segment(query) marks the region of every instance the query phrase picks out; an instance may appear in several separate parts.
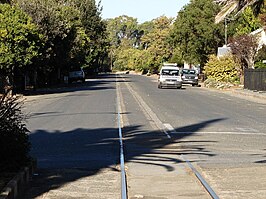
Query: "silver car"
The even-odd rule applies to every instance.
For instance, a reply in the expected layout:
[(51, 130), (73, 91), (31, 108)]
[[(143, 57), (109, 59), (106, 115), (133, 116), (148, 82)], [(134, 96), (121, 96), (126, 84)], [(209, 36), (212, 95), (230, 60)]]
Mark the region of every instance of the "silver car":
[(181, 73), (182, 83), (185, 84), (191, 84), (193, 86), (197, 86), (198, 84), (198, 76), (196, 70), (190, 69), (182, 69)]

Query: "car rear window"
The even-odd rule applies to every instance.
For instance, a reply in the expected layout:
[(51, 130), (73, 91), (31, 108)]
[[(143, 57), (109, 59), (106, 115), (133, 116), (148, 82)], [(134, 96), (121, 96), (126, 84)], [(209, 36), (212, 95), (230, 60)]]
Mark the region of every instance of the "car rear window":
[(183, 69), (182, 72), (184, 74), (196, 74), (196, 71), (195, 70)]
[(164, 69), (163, 69), (162, 71), (162, 75), (176, 76), (180, 75), (179, 74), (179, 70)]

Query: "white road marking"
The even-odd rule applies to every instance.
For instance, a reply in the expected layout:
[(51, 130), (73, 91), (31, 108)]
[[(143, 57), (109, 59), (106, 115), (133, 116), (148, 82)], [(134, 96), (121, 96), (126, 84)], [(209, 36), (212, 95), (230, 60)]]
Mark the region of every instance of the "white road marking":
[(177, 133), (173, 127), (169, 124), (164, 124), (164, 125), (170, 132), (171, 133)]
[(175, 132), (171, 134), (222, 134), (237, 135), (259, 135), (266, 136), (266, 133), (250, 132)]
[(248, 127), (239, 127), (234, 129), (238, 130), (236, 131), (245, 132), (258, 132), (256, 129)]
[(142, 109), (141, 109), (146, 117), (146, 114), (153, 122), (155, 126), (159, 129), (170, 139), (171, 139), (171, 137), (165, 128), (165, 127), (161, 121), (148, 105), (136, 91), (125, 81), (125, 85), (126, 85), (129, 91), (138, 103)]
[(256, 130), (252, 128), (235, 128), (239, 131), (233, 132), (235, 131), (227, 132), (177, 132), (170, 124), (166, 123), (164, 125), (170, 134), (223, 134), (240, 135), (262, 135), (266, 136), (266, 132), (264, 133), (260, 133)]

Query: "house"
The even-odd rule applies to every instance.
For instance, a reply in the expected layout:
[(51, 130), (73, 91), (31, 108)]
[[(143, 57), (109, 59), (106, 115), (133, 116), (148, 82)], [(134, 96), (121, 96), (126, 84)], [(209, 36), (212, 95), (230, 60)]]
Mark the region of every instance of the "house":
[(258, 36), (259, 41), (258, 45), (259, 44), (258, 50), (259, 49), (264, 45), (266, 45), (266, 35), (265, 31), (266, 27), (264, 27), (259, 29), (258, 29), (250, 33), (250, 34)]
[(218, 59), (220, 57), (228, 54), (231, 53), (231, 48), (226, 45), (222, 46), (224, 47), (218, 47), (217, 55)]

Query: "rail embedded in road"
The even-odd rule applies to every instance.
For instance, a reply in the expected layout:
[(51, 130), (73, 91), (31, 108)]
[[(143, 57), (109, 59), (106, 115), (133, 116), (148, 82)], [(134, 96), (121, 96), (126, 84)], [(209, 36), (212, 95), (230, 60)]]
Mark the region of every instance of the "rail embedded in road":
[[(127, 199), (127, 191), (126, 174), (125, 169), (124, 152), (123, 139), (121, 123), (121, 107), (120, 98), (120, 94), (118, 90), (119, 89), (116, 89), (117, 99), (117, 122), (119, 134), (120, 152), (120, 161), (121, 179), (121, 198), (123, 199)], [(118, 88), (118, 85), (117, 86)]]
[[(124, 81), (123, 82), (127, 88), (134, 98), (138, 103), (142, 109), (141, 109), (147, 117), (148, 121), (152, 120), (155, 125), (155, 127), (158, 131), (158, 129), (165, 134), (166, 137), (171, 140), (172, 139), (171, 135), (174, 128), (169, 125), (171, 124), (163, 124), (163, 123), (142, 98), (132, 87), (128, 82)], [(120, 86), (121, 82), (117, 84), (117, 93), (118, 121), (119, 131), (121, 154), (120, 152), (121, 162), (122, 186), (122, 198), (126, 198), (127, 196), (126, 185), (127, 187), (126, 177), (124, 167), (124, 162), (123, 145), (123, 140), (121, 124), (121, 106), (120, 102), (122, 97), (122, 94), (120, 90)], [(211, 197), (215, 199), (219, 199), (219, 198), (216, 193), (215, 193), (211, 187), (190, 162), (190, 161), (185, 158), (182, 154), (180, 159), (183, 159), (189, 169), (193, 172), (195, 176), (195, 180), (197, 180), (202, 184), (206, 191)], [(168, 129), (172, 129), (172, 131), (170, 130)]]

